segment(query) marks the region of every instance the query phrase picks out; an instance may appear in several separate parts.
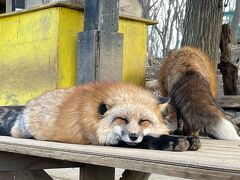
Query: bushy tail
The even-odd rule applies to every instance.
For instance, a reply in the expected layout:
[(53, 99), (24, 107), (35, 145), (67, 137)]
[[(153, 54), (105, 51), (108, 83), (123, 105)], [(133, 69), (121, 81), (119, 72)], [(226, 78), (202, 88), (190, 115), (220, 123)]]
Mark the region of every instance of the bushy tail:
[(240, 140), (240, 138), (237, 133), (232, 123), (225, 118), (223, 113), (220, 108), (216, 105), (215, 101), (211, 94), (208, 82), (206, 80), (202, 75), (193, 71), (189, 71), (184, 73), (179, 77), (178, 81), (174, 84), (170, 95), (172, 99), (174, 105), (176, 109), (178, 118), (180, 117), (184, 123), (184, 127), (191, 132), (195, 132), (199, 131), (204, 134), (214, 138), (220, 139), (233, 140)]
[(24, 106), (0, 106), (0, 135), (7, 136), (11, 136), (11, 130), (13, 126), (16, 121), (18, 116), (21, 115), (24, 108)]

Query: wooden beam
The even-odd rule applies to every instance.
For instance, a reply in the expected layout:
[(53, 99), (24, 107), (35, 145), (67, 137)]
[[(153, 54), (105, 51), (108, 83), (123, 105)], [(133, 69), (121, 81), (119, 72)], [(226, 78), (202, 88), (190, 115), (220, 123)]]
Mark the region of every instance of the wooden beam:
[(102, 166), (121, 168), (126, 169), (150, 173), (154, 173), (166, 175), (197, 179), (206, 179), (210, 178), (215, 179), (226, 179), (230, 178), (235, 179), (240, 179), (240, 142), (236, 141), (214, 140), (202, 139), (202, 147), (199, 151), (175, 152), (171, 152), (154, 150), (134, 149), (110, 147), (105, 146), (83, 145), (59, 143), (24, 139), (20, 139), (9, 137), (0, 137), (0, 151), (4, 151), (50, 158), (77, 162)]
[(235, 95), (231, 96), (224, 96), (217, 99), (217, 101), (220, 107), (225, 108), (236, 109), (240, 109), (240, 96), (238, 95)]
[(77, 84), (81, 84), (87, 82), (95, 81), (96, 77), (96, 60), (99, 56), (99, 51), (97, 51), (98, 47), (98, 31), (89, 31), (85, 32), (82, 32), (78, 34), (78, 38), (77, 55)]
[(123, 34), (118, 33), (118, 0), (106, 1), (108, 0), (89, 0), (85, 1), (84, 22), (84, 32), (79, 33), (78, 38), (77, 66), (77, 84), (81, 84), (86, 82), (106, 80), (122, 80), (122, 68), (123, 64), (122, 60), (123, 56)]
[(107, 32), (118, 32), (118, 28), (119, 10), (119, 0), (110, 0), (112, 1), (106, 0), (86, 0), (85, 3), (84, 8), (85, 6), (84, 15), (84, 31), (95, 30)]
[(0, 172), (0, 174), (1, 180), (54, 180), (43, 170), (33, 170), (29, 171), (21, 171), (5, 172)]
[(0, 152), (0, 172), (5, 171), (33, 170), (47, 169), (54, 168), (60, 168), (79, 167), (83, 165), (83, 164), (66, 161), (57, 160), (46, 158), (35, 157), (35, 156), (19, 154), (6, 152)]
[(80, 168), (80, 180), (114, 180), (115, 178), (115, 168), (109, 167), (100, 166), (92, 165), (87, 165)]

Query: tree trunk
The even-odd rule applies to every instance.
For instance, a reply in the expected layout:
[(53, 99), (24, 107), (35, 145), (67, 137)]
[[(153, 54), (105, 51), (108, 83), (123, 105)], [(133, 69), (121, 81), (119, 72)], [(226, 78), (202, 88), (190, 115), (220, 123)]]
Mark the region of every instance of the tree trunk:
[(219, 47), (221, 51), (220, 61), (231, 62), (231, 50), (230, 46), (231, 40), (231, 30), (228, 24), (223, 24), (221, 29), (220, 42)]
[(237, 44), (237, 31), (240, 19), (240, 0), (236, 0), (236, 4), (233, 17), (231, 25), (232, 37), (232, 44)]
[(222, 8), (223, 0), (187, 0), (186, 5), (186, 12), (183, 26), (184, 30), (183, 35), (181, 46), (187, 45), (200, 48), (208, 54), (213, 62), (216, 64), (219, 45), (221, 29), (222, 20), (223, 12), (222, 14), (223, 6)]

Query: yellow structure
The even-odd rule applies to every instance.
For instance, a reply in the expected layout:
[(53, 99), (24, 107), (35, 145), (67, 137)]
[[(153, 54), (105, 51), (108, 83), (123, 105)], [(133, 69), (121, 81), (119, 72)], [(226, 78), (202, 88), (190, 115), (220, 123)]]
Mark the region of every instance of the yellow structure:
[[(66, 6), (60, 3), (3, 15), (0, 16), (0, 101), (0, 105), (24, 105), (28, 100), (33, 98), (48, 90), (56, 88), (69, 87), (75, 85), (76, 75), (76, 59), (77, 33), (83, 31), (83, 11)], [(154, 22), (126, 17), (120, 17), (119, 32), (124, 33), (124, 37), (123, 80), (137, 84), (144, 85), (145, 73), (146, 45), (147, 41), (146, 37), (147, 31), (147, 25)]]

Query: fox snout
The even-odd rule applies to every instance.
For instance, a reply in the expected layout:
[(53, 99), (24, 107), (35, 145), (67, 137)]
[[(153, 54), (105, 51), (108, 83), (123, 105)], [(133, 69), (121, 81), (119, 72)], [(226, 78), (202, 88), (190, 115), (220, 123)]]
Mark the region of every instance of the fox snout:
[(134, 131), (136, 132), (131, 132), (127, 130), (125, 130), (124, 132), (123, 130), (121, 137), (122, 141), (126, 142), (127, 144), (132, 145), (139, 143), (142, 141), (143, 137), (144, 136), (142, 132), (138, 132)]
[(138, 138), (139, 137), (137, 133), (130, 133), (129, 135), (129, 139), (133, 141), (136, 141)]

